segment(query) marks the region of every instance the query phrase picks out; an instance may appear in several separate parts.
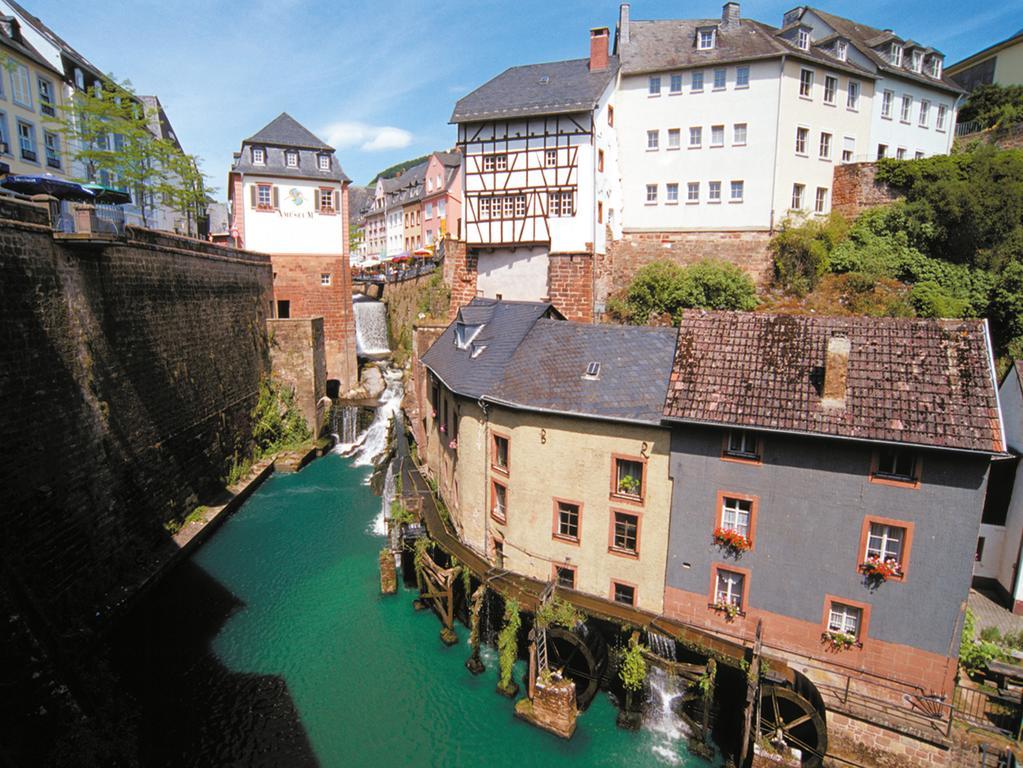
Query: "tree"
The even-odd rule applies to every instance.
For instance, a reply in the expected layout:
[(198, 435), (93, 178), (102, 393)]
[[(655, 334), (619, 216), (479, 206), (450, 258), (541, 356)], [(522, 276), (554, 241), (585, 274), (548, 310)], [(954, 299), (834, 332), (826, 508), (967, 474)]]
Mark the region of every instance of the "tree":
[(848, 226), (844, 218), (834, 213), (828, 220), (811, 219), (806, 221), (787, 220), (783, 222), (779, 232), (771, 241), (770, 248), (774, 258), (775, 276), (776, 282), (788, 292), (801, 296), (814, 288), (822, 275), (828, 271), (830, 251), (845, 238)]
[(1023, 121), (1023, 85), (1010, 85), (986, 84), (978, 87), (970, 96), (967, 102), (959, 112), (958, 119), (959, 123), (979, 122), (982, 129)]

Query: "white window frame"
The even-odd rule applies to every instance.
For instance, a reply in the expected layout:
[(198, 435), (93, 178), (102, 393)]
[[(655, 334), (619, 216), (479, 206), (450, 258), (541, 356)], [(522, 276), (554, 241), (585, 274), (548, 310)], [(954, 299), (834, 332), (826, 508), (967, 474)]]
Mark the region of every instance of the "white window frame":
[(659, 129), (654, 129), (652, 130), (647, 130), (647, 145), (646, 147), (647, 151), (655, 151), (659, 150)]
[(691, 93), (703, 93), (705, 82), (705, 75), (703, 71), (694, 71), (691, 76)]
[(683, 91), (683, 77), (681, 73), (671, 74), (669, 82), (669, 94), (681, 94)]
[(796, 132), (795, 149), (795, 154), (802, 156), (808, 156), (807, 145), (810, 131), (808, 127), (802, 126), (797, 126)]
[(721, 512), (721, 529), (735, 532), (750, 539), (750, 527), (752, 516), (753, 502), (749, 500), (723, 496)]
[(299, 168), (299, 153), (294, 150), (285, 150), (285, 166), (289, 168)]
[(920, 101), (918, 120), (918, 127), (929, 128), (929, 113), (931, 102), (925, 98)]
[(698, 149), (702, 147), (702, 126), (691, 126), (689, 129), (689, 141), (688, 148), (693, 149)]
[(824, 160), (831, 160), (832, 156), (833, 135), (831, 133), (822, 131), (819, 138), (819, 159)]
[(325, 287), (331, 285), (332, 278), (330, 273), (321, 273), (321, 281), (320, 285)]
[(681, 146), (681, 132), (679, 128), (668, 129), (668, 139), (667, 150), (679, 150)]
[(800, 72), (799, 97), (805, 99), (812, 99), (813, 89), (815, 74), (814, 70), (803, 68)]
[(700, 182), (687, 182), (687, 204), (694, 204), (699, 202), (700, 198)]
[(721, 203), (721, 181), (715, 180), (708, 182), (708, 202), (713, 203)]
[[(824, 82), (824, 90), (823, 103), (835, 106), (839, 83), (837, 77), (826, 75)], [(829, 85), (831, 86), (830, 95), (830, 99), (829, 96)]]
[(656, 205), (658, 201), (658, 184), (646, 184), (646, 198), (645, 205)]
[(858, 641), (860, 636), (860, 629), (862, 622), (862, 609), (858, 607), (836, 601), (832, 601), (829, 606), (828, 631), (851, 636)]
[(716, 572), (714, 602), (728, 605), (732, 605), (740, 611), (744, 609), (742, 603), (745, 584), (745, 574), (718, 567)]
[(911, 122), (911, 116), (913, 100), (912, 96), (908, 94), (903, 94), (902, 97), (900, 111), (900, 122), (908, 124)]
[(697, 46), (698, 50), (710, 50), (715, 47), (716, 37), (716, 28), (712, 27), (704, 27), (697, 30)]
[(881, 117), (884, 119), (892, 119), (892, 113), (894, 102), (895, 93), (891, 90), (885, 89), (882, 96), (881, 111)]
[(710, 147), (723, 147), (725, 142), (725, 125), (711, 125), (711, 132)]
[(322, 154), (318, 156), (318, 164), (319, 170), (324, 171), (330, 171), (330, 159), (329, 155)]
[(936, 123), (935, 127), (937, 131), (945, 131), (945, 122), (947, 114), (947, 107), (943, 104), (939, 104), (937, 110)]
[(815, 193), (815, 200), (814, 209), (815, 213), (822, 214), (827, 213), (828, 195), (828, 188), (824, 187), (817, 187)]
[(724, 90), (727, 86), (727, 68), (715, 68), (713, 71), (713, 90)]
[(12, 99), (15, 104), (31, 110), (33, 106), (31, 83), (31, 76), (27, 65), (16, 62), (10, 70), (10, 74), (12, 86)]
[(661, 79), (659, 75), (649, 76), (648, 83), (648, 97), (659, 97), (661, 94)]
[(795, 183), (793, 185), (791, 204), (791, 209), (799, 211), (803, 210), (803, 206), (805, 191), (805, 184)]
[(750, 66), (738, 66), (736, 69), (736, 74), (735, 89), (745, 88), (749, 87)]
[[(744, 200), (744, 180), (730, 180), (730, 194), (729, 203), (742, 203)], [(736, 193), (737, 189), (739, 193), (737, 197)]]
[(797, 35), (797, 47), (804, 51), (809, 50), (810, 44), (810, 31), (804, 28), (799, 28)]
[(908, 529), (903, 527), (894, 526), (876, 522), (871, 522), (868, 529), (866, 547), (863, 558), (864, 562), (872, 556), (878, 556), (882, 562), (893, 559), (901, 566)]
[(266, 165), (266, 150), (262, 147), (251, 147), (252, 155), (252, 163), (255, 165)]
[(849, 79), (847, 86), (847, 100), (846, 109), (853, 111), (858, 111), (860, 92), (860, 85), (859, 81)]
[[(733, 146), (745, 146), (748, 141), (748, 124), (744, 122), (733, 124)], [(740, 129), (741, 131), (741, 140), (740, 137)]]
[(670, 205), (677, 205), (679, 201), (678, 196), (679, 186), (677, 182), (670, 182), (666, 184), (666, 203)]

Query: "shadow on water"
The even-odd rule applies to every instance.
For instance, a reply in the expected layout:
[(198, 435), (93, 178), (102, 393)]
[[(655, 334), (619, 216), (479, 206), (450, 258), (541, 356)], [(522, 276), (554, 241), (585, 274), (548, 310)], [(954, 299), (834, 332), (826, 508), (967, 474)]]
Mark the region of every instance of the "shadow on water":
[(148, 766), (315, 766), (319, 765), (285, 680), (275, 675), (239, 673), (226, 668), (215, 655), (211, 645), (226, 621), (245, 604), (198, 565), (190, 559), (179, 566), (125, 620), (113, 639), (118, 670), (128, 691), (137, 699), (139, 711), (138, 735), (141, 765)]

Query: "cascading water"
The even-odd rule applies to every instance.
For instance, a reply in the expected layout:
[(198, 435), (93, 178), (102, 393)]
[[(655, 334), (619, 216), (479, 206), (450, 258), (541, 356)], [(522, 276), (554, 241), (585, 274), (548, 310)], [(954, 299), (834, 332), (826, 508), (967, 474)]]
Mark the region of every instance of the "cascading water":
[(335, 437), (335, 442), (341, 444), (353, 444), (357, 438), (358, 406), (339, 406), (332, 409), (331, 416), (331, 432)]
[(683, 764), (685, 751), (684, 745), (692, 732), (675, 711), (676, 701), (684, 694), (684, 683), (658, 665), (651, 664), (648, 671), (649, 697), (644, 713), (643, 728), (654, 735), (652, 750), (661, 761), (674, 765)]
[(647, 636), (649, 646), (652, 652), (661, 657), (669, 661), (676, 661), (676, 642), (674, 638), (656, 632), (650, 631)]
[(387, 317), (386, 306), (381, 302), (371, 300), (361, 296), (355, 296), (353, 300), (354, 315), (356, 328), (356, 347), (357, 355), (362, 358), (379, 359), (389, 357), (391, 353), (388, 344)]

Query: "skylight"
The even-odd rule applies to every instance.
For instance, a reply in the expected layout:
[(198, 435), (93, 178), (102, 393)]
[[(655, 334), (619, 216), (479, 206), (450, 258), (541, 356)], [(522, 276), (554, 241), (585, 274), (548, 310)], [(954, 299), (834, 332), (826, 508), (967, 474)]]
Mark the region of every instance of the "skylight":
[(598, 379), (601, 365), (600, 362), (593, 361), (588, 364), (583, 378), (590, 379)]

